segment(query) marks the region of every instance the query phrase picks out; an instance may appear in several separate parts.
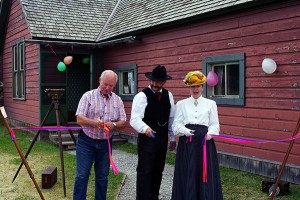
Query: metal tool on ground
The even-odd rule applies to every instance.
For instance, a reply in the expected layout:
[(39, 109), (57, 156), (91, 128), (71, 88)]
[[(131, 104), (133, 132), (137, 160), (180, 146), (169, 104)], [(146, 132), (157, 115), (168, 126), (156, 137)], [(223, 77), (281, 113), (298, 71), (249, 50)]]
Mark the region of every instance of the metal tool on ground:
[[(59, 101), (63, 95), (64, 91), (65, 90), (61, 88), (59, 89), (51, 89), (47, 88), (49, 89), (45, 89), (45, 93), (50, 97), (51, 97), (52, 101), (48, 110), (43, 120), (42, 119), (41, 127), (44, 126), (44, 125), (52, 110), (55, 109), (57, 126), (60, 126), (59, 116), (59, 112), (63, 118), (64, 121), (66, 126), (69, 126), (67, 121), (60, 107)], [(60, 153), (61, 162), (62, 178), (63, 184), (64, 196), (66, 197), (65, 175), (64, 170), (64, 163), (63, 152), (62, 137), (60, 129), (58, 132), (58, 137)], [(39, 129), (35, 135), (32, 141), (30, 146), (25, 155), (25, 159), (28, 156), (34, 144), (37, 140), (41, 131)], [(15, 180), (21, 168), (24, 163), (22, 162), (19, 167), (14, 177), (12, 183)], [(72, 131), (68, 130), (73, 140), (75, 145), (76, 145), (76, 140)]]

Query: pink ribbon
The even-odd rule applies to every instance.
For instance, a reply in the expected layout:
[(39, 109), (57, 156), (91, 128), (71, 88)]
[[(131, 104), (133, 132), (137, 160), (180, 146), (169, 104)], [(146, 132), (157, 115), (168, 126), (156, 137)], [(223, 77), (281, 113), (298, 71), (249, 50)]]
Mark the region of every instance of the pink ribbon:
[(106, 135), (108, 143), (109, 154), (109, 158), (113, 173), (116, 174), (120, 173), (119, 172), (113, 160), (112, 156), (112, 152), (109, 139), (109, 130), (108, 128), (104, 123), (103, 128), (105, 129), (106, 133)]
[(188, 136), (186, 140), (186, 143), (192, 142), (192, 136)]
[[(213, 138), (219, 139), (231, 142), (245, 143), (250, 144), (268, 143), (273, 142), (284, 142), (294, 140), (300, 137), (300, 132), (295, 135), (291, 137), (278, 140), (261, 140), (249, 139), (239, 138), (228, 136), (213, 135)], [(45, 126), (41, 127), (22, 127), (12, 128), (10, 132), (10, 134), (13, 141), (15, 139), (15, 135), (13, 129), (18, 130), (47, 130), (51, 131), (68, 130), (77, 130), (89, 128), (95, 128), (93, 127), (79, 127), (59, 126)], [(106, 136), (108, 141), (109, 157), (112, 170), (114, 174), (118, 174), (118, 170), (113, 160), (111, 151), (112, 152), (109, 140), (109, 130), (108, 128), (105, 124), (103, 128), (104, 128), (106, 132)], [(207, 182), (207, 165), (206, 144), (206, 137), (204, 137), (203, 146), (203, 182)], [(192, 136), (186, 138), (186, 143), (192, 142)]]
[(62, 126), (37, 126), (33, 127), (16, 127), (11, 129), (18, 130), (29, 130), (33, 131), (40, 130), (57, 131), (70, 130), (78, 130), (90, 128), (91, 129), (96, 128), (94, 127), (83, 127), (77, 126), (79, 127)]
[[(206, 147), (206, 134), (203, 139), (203, 143), (202, 141), (203, 147), (203, 164), (202, 162), (203, 168), (203, 182), (207, 182), (207, 162)], [(186, 138), (186, 143), (191, 143), (192, 141), (192, 136), (190, 136)]]
[(15, 139), (15, 134), (13, 130), (11, 128), (10, 131), (10, 135), (13, 142)]
[(206, 146), (206, 134), (204, 138), (203, 149), (203, 182), (207, 182), (207, 161)]

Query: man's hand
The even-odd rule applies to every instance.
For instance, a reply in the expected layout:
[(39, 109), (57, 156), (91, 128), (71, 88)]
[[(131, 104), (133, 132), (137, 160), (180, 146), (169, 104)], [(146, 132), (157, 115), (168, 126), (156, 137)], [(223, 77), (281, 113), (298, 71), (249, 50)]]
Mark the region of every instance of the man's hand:
[(152, 134), (153, 132), (156, 133), (150, 128), (151, 127), (147, 128), (145, 133), (146, 135), (147, 136), (151, 138), (152, 138)]
[(170, 151), (174, 151), (176, 147), (176, 141), (171, 141), (169, 145), (169, 149)]
[(99, 118), (95, 120), (94, 119), (95, 125), (94, 126), (98, 128), (103, 128), (104, 124), (104, 122)]
[(106, 122), (105, 124), (110, 131), (114, 129), (115, 127), (116, 126), (112, 123), (114, 122)]

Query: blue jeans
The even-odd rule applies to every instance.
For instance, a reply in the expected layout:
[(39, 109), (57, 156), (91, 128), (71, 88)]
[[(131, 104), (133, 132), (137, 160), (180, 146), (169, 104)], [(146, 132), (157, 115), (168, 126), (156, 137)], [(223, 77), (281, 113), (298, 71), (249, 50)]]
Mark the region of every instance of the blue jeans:
[(106, 200), (107, 187), (108, 181), (108, 177), (110, 166), (109, 157), (108, 144), (107, 140), (95, 140), (89, 137), (82, 132), (79, 134), (76, 146), (76, 174), (74, 187), (73, 200), (85, 200), (86, 198), (87, 189), (90, 172), (94, 162), (95, 178), (95, 200)]

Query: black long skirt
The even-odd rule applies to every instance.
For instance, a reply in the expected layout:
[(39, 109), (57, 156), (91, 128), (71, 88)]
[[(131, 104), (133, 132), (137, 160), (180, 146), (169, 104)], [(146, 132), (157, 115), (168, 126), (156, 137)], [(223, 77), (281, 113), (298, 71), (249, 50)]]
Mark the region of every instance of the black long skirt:
[(189, 137), (183, 136), (179, 138), (178, 146), (176, 155), (176, 159), (173, 183), (172, 196), (171, 200), (222, 200), (223, 198), (220, 175), (216, 149), (215, 144), (213, 139), (206, 141), (207, 163), (207, 182), (203, 182), (203, 141), (204, 137), (207, 132), (207, 127), (198, 125), (186, 125), (186, 127), (190, 129), (195, 131), (190, 142)]

